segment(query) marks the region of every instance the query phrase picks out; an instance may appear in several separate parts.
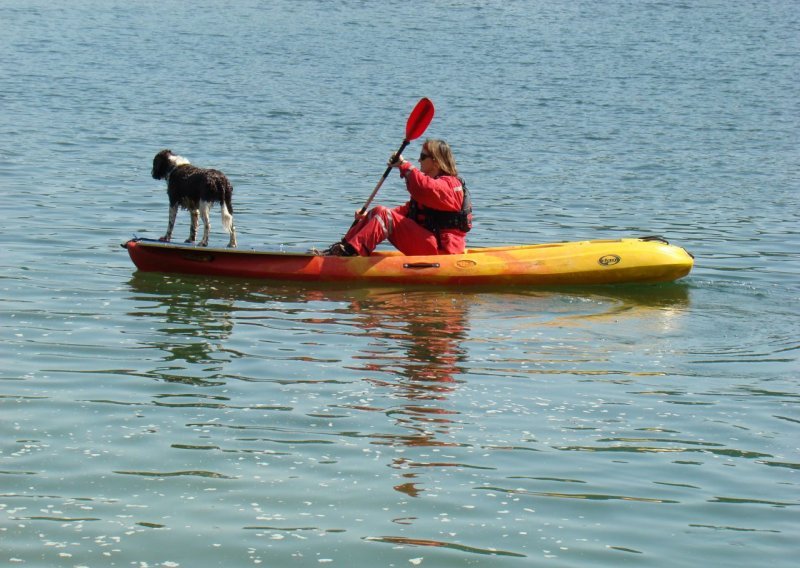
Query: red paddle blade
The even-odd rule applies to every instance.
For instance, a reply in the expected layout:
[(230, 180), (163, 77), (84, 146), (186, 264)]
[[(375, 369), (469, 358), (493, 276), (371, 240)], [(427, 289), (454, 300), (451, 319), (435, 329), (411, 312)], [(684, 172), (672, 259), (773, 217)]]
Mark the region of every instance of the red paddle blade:
[(434, 115), (434, 104), (427, 98), (422, 98), (417, 104), (408, 119), (406, 127), (406, 140), (411, 141), (420, 137), (425, 131), (432, 120)]

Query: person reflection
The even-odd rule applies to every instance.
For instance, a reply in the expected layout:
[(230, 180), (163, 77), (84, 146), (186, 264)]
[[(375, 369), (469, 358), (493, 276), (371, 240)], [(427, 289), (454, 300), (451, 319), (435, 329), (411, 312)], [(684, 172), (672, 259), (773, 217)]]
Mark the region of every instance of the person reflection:
[[(404, 398), (408, 403), (383, 410), (403, 431), (398, 434), (380, 434), (374, 436), (376, 444), (419, 448), (453, 446), (458, 444), (447, 439), (458, 424), (457, 411), (447, 408), (448, 396), (458, 384), (458, 376), (467, 357), (464, 345), (468, 329), (467, 320), (468, 301), (465, 296), (452, 292), (432, 294), (428, 291), (389, 293), (370, 298), (368, 302), (355, 302), (353, 309), (360, 314), (359, 326), (368, 330), (372, 341), (360, 356), (365, 360), (364, 369), (390, 378), (368, 378), (373, 385), (391, 390), (389, 398)], [(418, 475), (408, 469), (427, 465), (404, 458), (395, 458), (390, 466), (402, 471), (403, 482), (393, 488), (415, 498), (422, 490), (413, 481)], [(437, 463), (432, 465), (458, 465)]]

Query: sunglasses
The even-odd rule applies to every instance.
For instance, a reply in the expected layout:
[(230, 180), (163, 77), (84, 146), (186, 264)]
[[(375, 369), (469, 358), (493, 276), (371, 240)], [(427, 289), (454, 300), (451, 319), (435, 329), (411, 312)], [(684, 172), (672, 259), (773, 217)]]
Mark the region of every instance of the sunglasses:
[(419, 161), (421, 162), (425, 160), (425, 159), (432, 158), (432, 155), (421, 152), (419, 157)]

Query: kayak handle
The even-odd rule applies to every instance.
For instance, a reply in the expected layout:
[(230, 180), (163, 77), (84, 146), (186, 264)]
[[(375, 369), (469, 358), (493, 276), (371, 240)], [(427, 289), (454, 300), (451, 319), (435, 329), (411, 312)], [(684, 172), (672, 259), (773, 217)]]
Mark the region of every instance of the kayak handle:
[(415, 269), (436, 268), (440, 268), (440, 263), (434, 263), (418, 262), (416, 263), (406, 263), (402, 266), (407, 269)]

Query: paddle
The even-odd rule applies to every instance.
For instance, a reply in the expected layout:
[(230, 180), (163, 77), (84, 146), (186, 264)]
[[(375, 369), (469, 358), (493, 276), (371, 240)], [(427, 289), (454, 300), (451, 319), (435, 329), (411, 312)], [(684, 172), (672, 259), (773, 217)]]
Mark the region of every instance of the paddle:
[[(423, 134), (433, 118), (434, 114), (434, 104), (427, 98), (422, 98), (415, 107), (407, 120), (405, 138), (395, 155), (399, 156), (408, 145), (412, 141), (418, 138)], [(358, 213), (358, 217), (362, 216), (366, 211), (382, 185), (391, 172), (392, 167), (390, 164), (386, 169), (382, 177), (375, 187), (368, 199)]]

